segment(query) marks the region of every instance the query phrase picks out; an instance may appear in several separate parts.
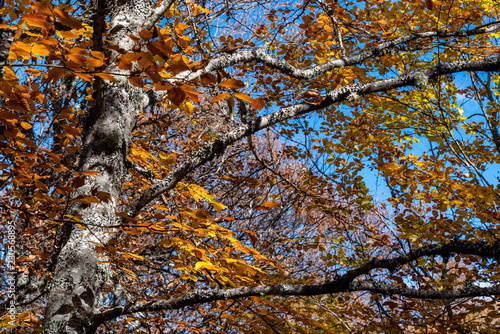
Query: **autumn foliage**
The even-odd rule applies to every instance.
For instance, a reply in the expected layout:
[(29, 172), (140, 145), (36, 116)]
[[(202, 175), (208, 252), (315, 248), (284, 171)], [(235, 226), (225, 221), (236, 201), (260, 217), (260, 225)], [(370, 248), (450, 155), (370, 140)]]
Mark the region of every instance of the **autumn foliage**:
[(49, 1), (3, 0), (0, 12), (0, 222), (2, 268), (0, 326), (13, 333), (499, 333), (500, 329), (500, 206), (500, 86), (500, 3), (496, 0), (363, 0), (261, 1), (135, 0)]

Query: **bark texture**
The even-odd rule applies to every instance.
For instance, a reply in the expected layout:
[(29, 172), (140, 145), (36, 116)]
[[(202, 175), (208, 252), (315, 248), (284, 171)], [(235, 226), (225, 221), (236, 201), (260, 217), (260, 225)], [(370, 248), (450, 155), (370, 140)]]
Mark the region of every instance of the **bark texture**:
[[(93, 189), (110, 194), (110, 199), (107, 203), (77, 204), (70, 209), (69, 214), (73, 216), (81, 216), (81, 223), (88, 227), (84, 229), (71, 225), (66, 227), (67, 238), (63, 242), (57, 261), (57, 265), (50, 293), (48, 298), (44, 324), (44, 333), (91, 333), (96, 329), (93, 325), (94, 318), (99, 306), (99, 293), (106, 284), (110, 284), (110, 278), (112, 274), (106, 265), (100, 264), (94, 243), (106, 244), (112, 237), (113, 231), (106, 227), (116, 222), (116, 204), (126, 171), (126, 156), (131, 143), (131, 130), (135, 117), (147, 101), (145, 94), (140, 90), (131, 86), (126, 77), (119, 77), (117, 82), (111, 83), (97, 80), (95, 84), (97, 86), (94, 106), (87, 117), (83, 135), (83, 147), (80, 157), (79, 171), (100, 171), (95, 177), (86, 177), (84, 185), (79, 188), (76, 195), (90, 195)], [(105, 16), (111, 16), (110, 30), (115, 32), (107, 38), (124, 50), (130, 49), (134, 43), (128, 35), (138, 33), (142, 28), (145, 21), (152, 13), (153, 3), (149, 1), (118, 1), (112, 4), (101, 1), (96, 3), (96, 20), (104, 20)], [(99, 50), (102, 36), (99, 36), (99, 30), (95, 28), (94, 45)], [(107, 70), (127, 74), (111, 64)], [(104, 12), (104, 8), (112, 8), (111, 12)], [(95, 27), (103, 26), (101, 22), (96, 22)]]

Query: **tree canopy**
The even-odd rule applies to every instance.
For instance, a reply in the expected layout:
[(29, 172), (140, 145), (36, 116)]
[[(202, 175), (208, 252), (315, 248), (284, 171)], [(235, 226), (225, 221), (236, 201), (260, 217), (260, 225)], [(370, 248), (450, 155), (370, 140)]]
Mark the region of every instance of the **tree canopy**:
[(500, 2), (496, 0), (312, 0), (286, 2), (267, 0), (209, 1), (205, 0), (0, 0), (0, 208), (2, 241), (1, 326), (15, 333), (499, 333), (500, 328), (500, 207), (500, 118)]

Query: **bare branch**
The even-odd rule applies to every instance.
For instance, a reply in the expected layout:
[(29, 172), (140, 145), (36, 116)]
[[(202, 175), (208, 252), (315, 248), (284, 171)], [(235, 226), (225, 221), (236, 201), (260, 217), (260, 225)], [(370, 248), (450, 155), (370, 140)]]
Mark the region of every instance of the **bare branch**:
[(500, 259), (500, 241), (492, 245), (482, 242), (473, 243), (456, 239), (444, 245), (429, 245), (411, 251), (407, 254), (388, 259), (381, 259), (375, 258), (357, 268), (348, 271), (344, 274), (320, 284), (290, 284), (282, 283), (274, 285), (266, 285), (225, 289), (203, 290), (195, 290), (180, 297), (117, 307), (104, 312), (96, 317), (99, 324), (125, 314), (178, 309), (219, 300), (235, 299), (254, 296), (310, 296), (346, 292), (367, 291), (390, 295), (395, 294), (411, 298), (426, 299), (455, 299), (469, 297), (500, 295), (500, 287), (487, 287), (467, 286), (459, 290), (449, 291), (429, 291), (409, 288), (391, 284), (356, 280), (375, 269), (386, 269), (394, 271), (405, 265), (422, 257), (429, 256), (448, 256), (452, 254), (471, 255), (479, 256), (483, 258)]
[(164, 0), (155, 8), (153, 14), (143, 23), (144, 29), (151, 29), (156, 22), (165, 14), (172, 5), (175, 1), (176, 0)]
[(185, 71), (168, 80), (173, 83), (180, 81), (189, 82), (200, 78), (203, 74), (236, 65), (241, 65), (250, 62), (260, 62), (265, 65), (291, 77), (298, 79), (311, 79), (335, 69), (350, 66), (359, 65), (369, 58), (375, 56), (381, 56), (393, 51), (407, 51), (402, 45), (417, 40), (435, 38), (465, 37), (470, 36), (498, 31), (500, 28), (500, 22), (494, 24), (486, 27), (462, 31), (445, 32), (439, 31), (433, 32), (417, 33), (406, 36), (371, 47), (357, 55), (350, 57), (338, 59), (304, 70), (296, 68), (287, 62), (266, 53), (264, 49), (237, 52), (231, 55), (225, 55), (211, 60), (206, 67), (195, 72)]
[(223, 154), (226, 148), (249, 135), (273, 125), (317, 110), (323, 109), (335, 103), (341, 102), (356, 96), (363, 96), (374, 93), (388, 91), (392, 89), (419, 84), (422, 79), (431, 80), (440, 76), (465, 71), (497, 71), (500, 67), (500, 56), (480, 61), (460, 61), (437, 65), (424, 71), (379, 81), (346, 86), (333, 90), (327, 94), (321, 104), (316, 105), (305, 103), (301, 103), (287, 107), (273, 113), (260, 117), (229, 132), (217, 135), (217, 139), (207, 144), (191, 155), (185, 161), (172, 171), (168, 177), (158, 181), (143, 192), (141, 196), (131, 203), (127, 209), (128, 215), (132, 217), (140, 210), (159, 195), (174, 188), (187, 174), (204, 164)]
[(5, 29), (0, 29), (0, 77), (3, 77), (5, 64), (10, 52), (10, 48), (11, 44), (14, 40), (15, 30)]

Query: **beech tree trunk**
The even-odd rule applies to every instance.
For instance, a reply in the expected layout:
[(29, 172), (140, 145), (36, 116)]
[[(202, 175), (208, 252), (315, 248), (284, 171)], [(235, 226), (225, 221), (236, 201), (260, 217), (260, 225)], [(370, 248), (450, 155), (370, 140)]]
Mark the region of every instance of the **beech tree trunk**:
[[(116, 223), (116, 205), (126, 171), (126, 159), (131, 140), (131, 130), (136, 116), (148, 99), (142, 91), (130, 85), (126, 76), (117, 76), (117, 82), (113, 83), (96, 79), (95, 86), (94, 106), (86, 120), (83, 136), (83, 147), (80, 157), (79, 172), (98, 171), (96, 176), (86, 176), (84, 185), (78, 188), (76, 196), (87, 196), (96, 191), (108, 193), (111, 197), (107, 203), (77, 204), (70, 208), (69, 215), (74, 216), (81, 216), (81, 222), (85, 229), (73, 225), (65, 226), (65, 236), (57, 261), (57, 266), (48, 299), (43, 328), (45, 333), (91, 333), (95, 331), (93, 319), (98, 307), (98, 297), (103, 287), (110, 282), (111, 272), (108, 266), (99, 263), (98, 255), (95, 249), (95, 243), (106, 244), (113, 236), (112, 229), (105, 227)], [(147, 0), (137, 1), (117, 1), (111, 13), (105, 13), (105, 6), (111, 7), (109, 2), (99, 0), (94, 27), (95, 34), (94, 41), (95, 50), (100, 48), (101, 39), (105, 16), (111, 16), (111, 25), (109, 31), (114, 32), (107, 38), (124, 50), (129, 50), (133, 44), (129, 34), (137, 35), (145, 21), (152, 13), (153, 3)], [(107, 70), (127, 74), (112, 64)]]

